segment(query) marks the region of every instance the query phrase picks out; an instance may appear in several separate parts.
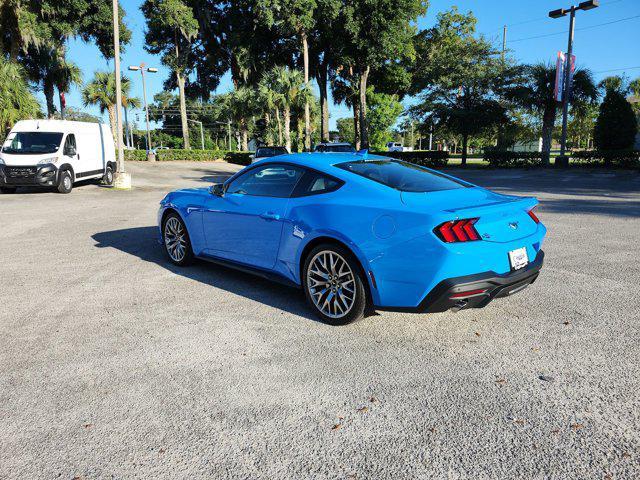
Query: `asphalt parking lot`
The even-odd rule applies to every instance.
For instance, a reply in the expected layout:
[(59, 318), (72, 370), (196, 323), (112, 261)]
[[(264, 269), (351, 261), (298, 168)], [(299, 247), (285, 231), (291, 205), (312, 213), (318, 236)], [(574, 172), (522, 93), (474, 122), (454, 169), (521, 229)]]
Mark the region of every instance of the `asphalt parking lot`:
[(454, 170), (456, 175), (501, 192), (537, 196), (542, 202), (539, 215), (549, 229), (545, 266), (537, 283), (517, 295), (494, 302), (484, 309), (428, 315), (383, 313), (344, 327), (330, 327), (316, 321), (298, 291), (204, 262), (184, 270), (170, 265), (155, 238), (155, 217), (159, 201), (168, 190), (183, 186), (206, 186), (238, 169), (225, 163), (129, 163), (136, 188), (123, 193), (87, 183), (67, 195), (31, 190), (0, 196), (0, 478), (350, 478), (494, 479), (517, 478), (631, 479), (640, 477), (640, 174), (631, 172)]

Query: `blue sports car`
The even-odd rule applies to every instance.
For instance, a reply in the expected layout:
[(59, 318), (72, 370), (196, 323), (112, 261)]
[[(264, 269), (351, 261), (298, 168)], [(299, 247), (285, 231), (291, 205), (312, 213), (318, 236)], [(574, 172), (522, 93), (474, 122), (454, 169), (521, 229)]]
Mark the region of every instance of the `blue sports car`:
[(244, 168), (223, 183), (207, 188), (187, 189), (171, 192), (162, 200), (158, 218), (161, 241), (170, 260), (177, 265), (187, 265), (195, 257), (232, 266), (301, 288), (314, 312), (327, 323), (344, 324), (361, 318), (367, 310), (391, 310), (434, 312), (484, 307), (493, 299), (518, 292), (536, 280), (542, 265), (544, 254), (541, 248), (546, 229), (535, 214), (537, 199), (498, 194), (433, 170), (394, 159), (360, 153), (304, 153), (274, 157)]

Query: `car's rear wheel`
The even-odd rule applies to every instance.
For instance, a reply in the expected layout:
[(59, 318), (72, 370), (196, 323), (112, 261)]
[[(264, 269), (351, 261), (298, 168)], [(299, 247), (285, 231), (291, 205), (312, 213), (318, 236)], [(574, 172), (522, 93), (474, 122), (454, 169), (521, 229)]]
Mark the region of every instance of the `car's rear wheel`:
[(189, 264), (193, 261), (193, 253), (188, 233), (185, 225), (181, 218), (175, 213), (169, 213), (165, 218), (162, 227), (163, 244), (166, 252), (171, 262), (182, 267)]
[(113, 185), (114, 177), (114, 175), (113, 170), (111, 166), (107, 166), (104, 174), (102, 180), (103, 184), (109, 186)]
[(357, 261), (349, 251), (337, 245), (326, 244), (317, 246), (307, 255), (303, 270), (303, 281), (306, 298), (316, 314), (325, 322), (334, 325), (343, 325), (357, 320), (363, 317), (367, 303), (367, 296), (366, 291)]

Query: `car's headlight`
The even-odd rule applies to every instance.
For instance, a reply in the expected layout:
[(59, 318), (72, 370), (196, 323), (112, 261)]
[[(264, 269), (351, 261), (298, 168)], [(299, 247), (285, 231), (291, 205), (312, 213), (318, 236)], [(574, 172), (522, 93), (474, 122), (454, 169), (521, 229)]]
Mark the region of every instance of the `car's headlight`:
[(37, 165), (54, 164), (56, 164), (59, 158), (60, 157), (50, 157), (40, 160), (37, 164)]

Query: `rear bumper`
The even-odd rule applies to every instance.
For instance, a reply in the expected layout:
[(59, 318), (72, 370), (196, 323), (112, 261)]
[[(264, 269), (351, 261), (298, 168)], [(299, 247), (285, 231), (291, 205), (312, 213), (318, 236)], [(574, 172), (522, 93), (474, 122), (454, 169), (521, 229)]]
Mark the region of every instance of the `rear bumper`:
[(46, 164), (37, 166), (25, 166), (17, 167), (4, 165), (0, 166), (0, 186), (7, 187), (32, 186), (49, 187), (57, 185), (58, 179), (58, 169), (52, 164)]
[(504, 274), (498, 274), (493, 271), (446, 279), (437, 284), (421, 302), (417, 307), (403, 308), (390, 308), (389, 310), (432, 313), (471, 308), (482, 308), (494, 299), (511, 295), (525, 288), (536, 281), (544, 260), (544, 252), (540, 250), (535, 259), (524, 268)]

